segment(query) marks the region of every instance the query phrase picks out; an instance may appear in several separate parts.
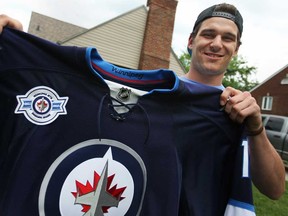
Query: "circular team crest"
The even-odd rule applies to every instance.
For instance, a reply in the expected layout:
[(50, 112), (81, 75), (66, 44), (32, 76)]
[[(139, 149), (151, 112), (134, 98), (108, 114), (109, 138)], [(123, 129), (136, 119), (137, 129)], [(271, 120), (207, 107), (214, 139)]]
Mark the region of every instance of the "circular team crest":
[(59, 115), (67, 115), (66, 108), (66, 104), (68, 100), (68, 97), (61, 97), (52, 89), (48, 87), (44, 86), (39, 86), (30, 90), (24, 95), (18, 95), (17, 98), (18, 104), (15, 110), (15, 114), (22, 114), (31, 122), (38, 125), (45, 125), (49, 124), (55, 120), (56, 120)]
[(40, 191), (39, 198), (39, 216), (59, 215), (66, 216), (80, 216), (84, 215), (103, 216), (110, 216), (139, 215), (141, 210), (144, 194), (146, 187), (146, 168), (141, 158), (134, 150), (120, 142), (102, 139), (102, 140), (95, 139), (80, 143), (72, 147), (59, 156), (49, 168), (43, 180)]

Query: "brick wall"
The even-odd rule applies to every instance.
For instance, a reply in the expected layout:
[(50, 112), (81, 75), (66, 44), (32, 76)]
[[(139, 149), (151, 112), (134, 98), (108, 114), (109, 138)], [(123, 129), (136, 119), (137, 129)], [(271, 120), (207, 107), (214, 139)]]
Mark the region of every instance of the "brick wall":
[(262, 98), (265, 96), (269, 96), (273, 97), (273, 101), (272, 110), (261, 110), (262, 113), (267, 114), (272, 114), (279, 115), (288, 116), (288, 84), (281, 84), (281, 81), (286, 78), (286, 77), (288, 73), (288, 66), (285, 68), (265, 82), (255, 89), (251, 91), (251, 93), (255, 98), (256, 99), (259, 106), (261, 107), (262, 103)]
[(178, 1), (176, 0), (148, 0), (147, 5), (149, 8), (148, 15), (146, 23), (146, 27), (139, 64), (139, 69), (148, 69), (165, 68), (169, 68), (170, 55), (174, 25), (176, 9)]

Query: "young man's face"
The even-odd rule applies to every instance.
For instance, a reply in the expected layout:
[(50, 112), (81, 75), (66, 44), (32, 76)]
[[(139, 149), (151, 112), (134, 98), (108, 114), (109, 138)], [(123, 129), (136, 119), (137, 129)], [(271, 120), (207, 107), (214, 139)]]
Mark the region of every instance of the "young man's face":
[(237, 41), (237, 37), (238, 29), (235, 23), (229, 19), (218, 17), (214, 17), (203, 21), (199, 30), (197, 34), (194, 38), (190, 38), (188, 47), (192, 50), (192, 57), (191, 66), (192, 70), (196, 70), (199, 75), (220, 75), (221, 82), (224, 73), (232, 57), (237, 54), (238, 48)]

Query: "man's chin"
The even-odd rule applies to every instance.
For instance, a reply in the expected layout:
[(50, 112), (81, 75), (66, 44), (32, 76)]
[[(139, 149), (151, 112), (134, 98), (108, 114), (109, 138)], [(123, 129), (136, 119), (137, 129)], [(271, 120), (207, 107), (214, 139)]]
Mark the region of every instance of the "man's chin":
[(215, 75), (215, 76), (224, 74), (226, 72), (223, 70), (218, 69), (220, 68), (211, 67), (207, 67), (205, 71), (205, 73), (211, 75)]

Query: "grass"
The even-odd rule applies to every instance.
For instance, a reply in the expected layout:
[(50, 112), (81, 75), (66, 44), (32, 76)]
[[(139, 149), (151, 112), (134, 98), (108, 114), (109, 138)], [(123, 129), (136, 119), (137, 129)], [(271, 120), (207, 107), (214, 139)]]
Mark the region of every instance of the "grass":
[(256, 215), (259, 216), (287, 216), (288, 214), (288, 183), (286, 180), (286, 190), (284, 194), (279, 200), (275, 201), (270, 199), (263, 195), (254, 187), (253, 188), (254, 203), (256, 211)]

